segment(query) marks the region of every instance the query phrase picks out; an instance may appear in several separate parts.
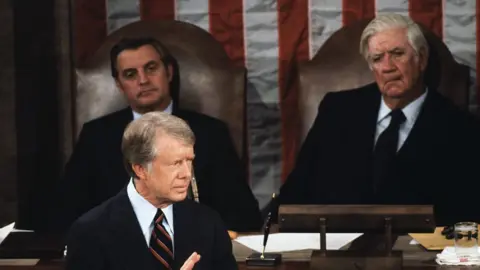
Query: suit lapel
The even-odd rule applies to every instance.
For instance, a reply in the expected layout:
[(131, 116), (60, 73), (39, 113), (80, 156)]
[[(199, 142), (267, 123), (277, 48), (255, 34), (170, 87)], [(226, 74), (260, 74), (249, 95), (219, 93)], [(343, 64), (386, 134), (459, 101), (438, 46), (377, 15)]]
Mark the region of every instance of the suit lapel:
[(358, 169), (353, 177), (349, 177), (350, 181), (350, 191), (349, 196), (352, 201), (363, 201), (365, 197), (369, 199), (372, 191), (372, 186), (368, 184), (371, 180), (374, 143), (378, 112), (380, 104), (380, 100), (381, 96), (377, 86), (376, 83), (362, 92), (358, 94), (347, 112), (348, 126), (347, 130), (349, 141), (346, 150), (349, 162), (353, 162)]
[(355, 102), (354, 105), (356, 109), (350, 109), (348, 113), (352, 124), (351, 136), (353, 136), (352, 141), (353, 142), (350, 147), (356, 149), (349, 152), (356, 153), (361, 156), (354, 156), (356, 162), (365, 162), (365, 166), (368, 166), (371, 162), (373, 155), (374, 143), (378, 112), (380, 104), (381, 95), (375, 83), (365, 91), (364, 95), (359, 97)]
[(194, 230), (189, 222), (188, 218), (189, 214), (187, 211), (186, 206), (184, 202), (182, 202), (173, 204), (174, 230), (174, 247), (175, 265), (175, 269), (179, 269), (192, 253), (193, 253), (192, 244), (195, 240), (191, 232)]
[(426, 145), (425, 144), (429, 142), (428, 138), (431, 134), (435, 132), (435, 119), (437, 119), (434, 114), (439, 113), (434, 107), (436, 98), (434, 90), (430, 90), (428, 93), (417, 119), (408, 136), (398, 153), (398, 157), (401, 158), (406, 155), (418, 155), (423, 154), (418, 150), (425, 149)]
[(110, 218), (111, 224), (109, 224), (110, 228), (112, 248), (116, 252), (118, 253), (118, 258), (122, 258), (125, 269), (153, 269), (153, 258), (149, 252), (148, 247), (133, 209), (127, 195), (126, 189), (123, 189), (116, 197), (116, 203), (111, 212), (112, 213)]
[(379, 107), (380, 107), (381, 97), (378, 87), (374, 83), (374, 86), (366, 93), (365, 102), (357, 101), (362, 105), (362, 109), (358, 112), (354, 112), (358, 115), (359, 119), (367, 119), (367, 122), (359, 120), (355, 122), (357, 126), (357, 130), (365, 130), (365, 132), (359, 132), (359, 135), (367, 153), (370, 153), (368, 158), (371, 158), (373, 153), (375, 136)]

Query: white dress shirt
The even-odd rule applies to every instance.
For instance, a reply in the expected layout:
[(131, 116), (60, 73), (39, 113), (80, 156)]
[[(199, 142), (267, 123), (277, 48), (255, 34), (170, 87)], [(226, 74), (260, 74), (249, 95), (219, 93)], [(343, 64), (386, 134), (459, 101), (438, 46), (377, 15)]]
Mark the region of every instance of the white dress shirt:
[[(413, 127), (417, 119), (423, 104), (427, 95), (428, 89), (422, 95), (402, 109), (402, 111), (406, 117), (406, 121), (400, 125), (398, 143), (397, 151), (402, 147)], [(380, 134), (387, 128), (391, 120), (391, 116), (388, 114), (392, 111), (386, 104), (383, 98), (382, 98), (377, 120), (376, 130), (375, 135), (375, 143), (376, 143)]]
[[(133, 183), (133, 179), (131, 179), (127, 187), (127, 194), (141, 228), (143, 234), (145, 238), (147, 246), (149, 246), (149, 244), (154, 224), (154, 218), (157, 212), (157, 208), (140, 195), (137, 191)], [(165, 217), (162, 222), (166, 230), (171, 237), (172, 241), (172, 248), (174, 243), (174, 229), (173, 210), (171, 204), (166, 207), (161, 209), (164, 213)]]
[[(171, 114), (172, 112), (173, 105), (173, 101), (171, 101), (169, 105), (167, 107), (163, 112), (165, 112)], [(133, 110), (132, 111), (133, 115), (133, 119), (135, 120), (142, 116), (143, 115)]]

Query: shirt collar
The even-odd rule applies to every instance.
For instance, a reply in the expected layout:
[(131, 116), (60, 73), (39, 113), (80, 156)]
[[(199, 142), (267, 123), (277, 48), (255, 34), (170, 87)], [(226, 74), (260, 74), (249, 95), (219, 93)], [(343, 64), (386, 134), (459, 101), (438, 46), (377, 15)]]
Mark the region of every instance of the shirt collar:
[[(165, 112), (169, 114), (172, 114), (173, 108), (173, 101), (171, 101), (167, 107), (163, 112)], [(134, 121), (135, 120), (141, 117), (143, 115), (137, 112), (132, 109), (133, 117)]]
[[(140, 225), (142, 232), (148, 231), (152, 224), (157, 211), (157, 208), (140, 195), (137, 191), (133, 183), (133, 179), (131, 179), (127, 187), (127, 194)], [(161, 208), (169, 225), (169, 227), (173, 229), (173, 208), (171, 204), (164, 208)]]
[[(402, 110), (406, 118), (407, 122), (411, 123), (415, 122), (420, 112), (422, 106), (426, 98), (428, 92), (428, 88), (423, 94), (412, 102), (411, 102), (405, 107)], [(377, 124), (378, 123), (382, 121), (388, 116), (391, 111), (391, 110), (386, 104), (383, 98), (382, 98), (377, 120)]]

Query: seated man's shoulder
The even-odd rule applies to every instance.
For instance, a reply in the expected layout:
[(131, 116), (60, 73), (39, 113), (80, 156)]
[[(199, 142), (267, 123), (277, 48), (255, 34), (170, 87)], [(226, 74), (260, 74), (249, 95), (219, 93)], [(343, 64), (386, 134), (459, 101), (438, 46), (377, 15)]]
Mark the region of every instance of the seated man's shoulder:
[(217, 118), (201, 113), (193, 111), (187, 110), (181, 109), (183, 110), (178, 110), (177, 115), (179, 117), (186, 121), (193, 129), (197, 126), (201, 126), (203, 128), (225, 128), (227, 124), (223, 121)]
[(115, 197), (110, 198), (82, 215), (73, 223), (72, 227), (81, 227), (96, 228), (98, 229), (107, 223), (105, 221), (109, 218), (112, 208), (116, 207), (114, 204), (114, 200), (116, 200), (116, 195)]
[(365, 85), (356, 88), (339, 90), (340, 91), (333, 91), (328, 93), (328, 95), (332, 98), (339, 99), (350, 98), (354, 98), (362, 96), (371, 95), (378, 95), (379, 91), (378, 87), (376, 83), (373, 83)]
[(84, 127), (107, 128), (112, 125), (119, 123), (119, 121), (123, 122), (123, 120), (129, 121), (128, 120), (133, 120), (133, 115), (130, 108), (126, 108), (124, 109), (112, 112), (102, 116), (92, 119), (84, 123)]
[(480, 122), (479, 118), (469, 111), (458, 106), (451, 100), (441, 94), (437, 94), (433, 96), (437, 98), (433, 109), (435, 111), (435, 115), (441, 120), (445, 127), (450, 128), (450, 124), (451, 125), (457, 128), (465, 127), (466, 128), (480, 128)]

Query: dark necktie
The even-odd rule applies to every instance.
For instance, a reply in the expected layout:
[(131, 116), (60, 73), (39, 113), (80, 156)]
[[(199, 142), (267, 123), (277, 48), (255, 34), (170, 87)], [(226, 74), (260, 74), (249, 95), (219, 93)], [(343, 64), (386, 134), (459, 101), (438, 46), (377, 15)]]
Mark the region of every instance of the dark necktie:
[(393, 168), (397, 151), (398, 145), (399, 130), (400, 126), (406, 119), (401, 109), (397, 109), (390, 112), (391, 120), (389, 125), (381, 134), (378, 138), (375, 145), (374, 154), (374, 166), (373, 173), (374, 189), (375, 193), (379, 191), (379, 186), (386, 181), (390, 173)]
[(154, 218), (154, 226), (150, 240), (150, 250), (154, 257), (159, 262), (162, 267), (161, 269), (172, 269), (173, 259), (174, 258), (172, 241), (171, 237), (166, 230), (162, 223), (165, 216), (164, 214), (159, 208)]

